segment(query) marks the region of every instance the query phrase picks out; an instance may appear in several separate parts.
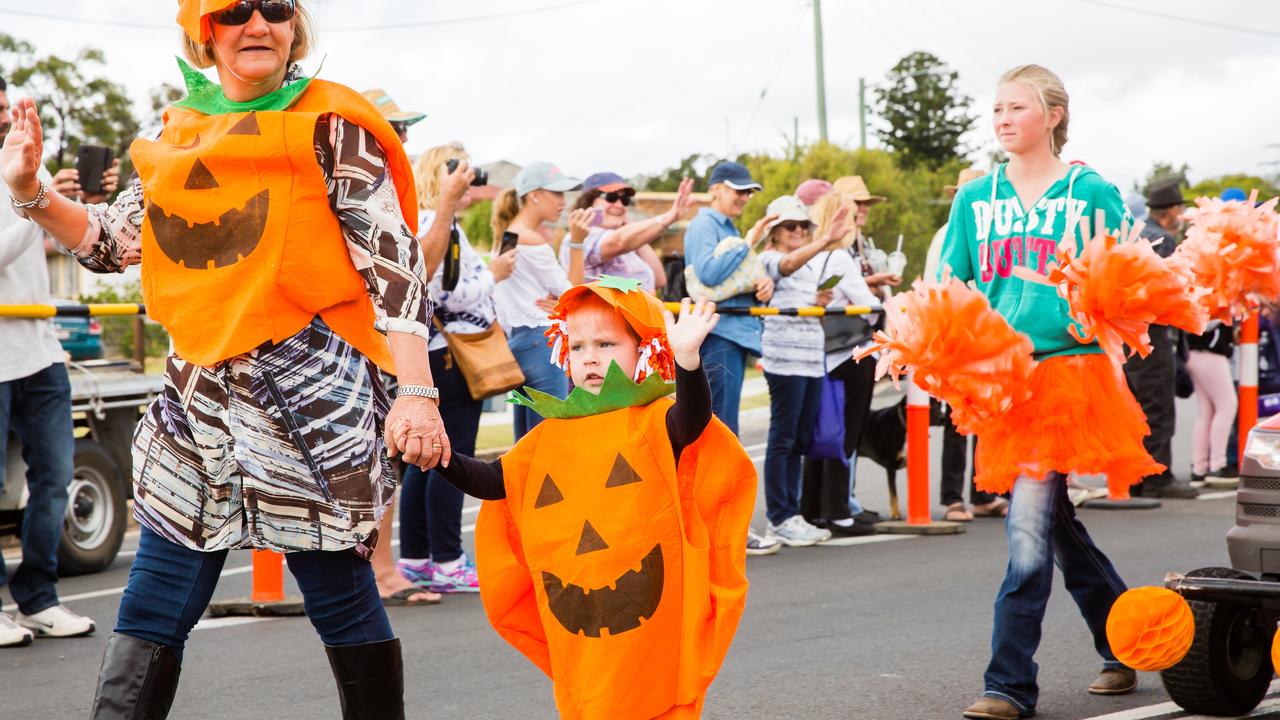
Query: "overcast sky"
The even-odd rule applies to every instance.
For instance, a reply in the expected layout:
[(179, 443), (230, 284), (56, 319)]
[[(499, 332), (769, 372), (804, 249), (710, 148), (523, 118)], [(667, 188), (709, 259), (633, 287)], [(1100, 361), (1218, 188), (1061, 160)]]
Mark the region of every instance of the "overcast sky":
[[(381, 85), (404, 107), (429, 114), (411, 133), (411, 153), (450, 140), (464, 141), (476, 162), (550, 160), (577, 177), (605, 169), (628, 175), (657, 172), (689, 154), (782, 150), (797, 118), (802, 142), (817, 139), (812, 6), (804, 0), (477, 0), (450, 2), (411, 0), (316, 0), (311, 3), (320, 27), (320, 50), (303, 65), (311, 73), (326, 54), (322, 77), (361, 89)], [(981, 119), (968, 144), (993, 148), (988, 116), (997, 77), (1010, 66), (1031, 62), (1043, 64), (1061, 75), (1071, 96), (1071, 137), (1063, 158), (1085, 160), (1125, 190), (1158, 160), (1190, 164), (1192, 181), (1229, 172), (1276, 173), (1280, 140), (1280, 1), (1226, 0), (1209, 4), (1190, 0), (1062, 0), (1052, 3), (1003, 0), (822, 0), (830, 139), (852, 146), (858, 143), (858, 78), (879, 84), (897, 59), (914, 50), (928, 50), (955, 68)], [(40, 52), (70, 53), (87, 44), (105, 50), (111, 75), (128, 86), (140, 103), (155, 84), (180, 81), (172, 56), (179, 51), (173, 0), (60, 0), (54, 4), (0, 0), (0, 29), (34, 43)], [(88, 23), (13, 14), (14, 10), (80, 18)], [(1183, 18), (1163, 19), (1125, 11), (1124, 7)], [(127, 28), (100, 21), (156, 26)], [(986, 165), (985, 150), (972, 156)]]

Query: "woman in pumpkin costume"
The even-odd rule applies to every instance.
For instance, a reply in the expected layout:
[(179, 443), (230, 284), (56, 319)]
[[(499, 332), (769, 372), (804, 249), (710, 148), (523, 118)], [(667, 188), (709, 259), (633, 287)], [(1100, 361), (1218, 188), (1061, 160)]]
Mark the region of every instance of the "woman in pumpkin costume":
[[(32, 101), (18, 105), (0, 163), (16, 204), (94, 272), (117, 272), (140, 261), (146, 308), (172, 335), (175, 352), (167, 361), (165, 389), (148, 410), (135, 434), (133, 453), (135, 512), (143, 533), (113, 633), (107, 644), (93, 710), (93, 718), (165, 718), (175, 693), (185, 640), (206, 607), (230, 549), (261, 548), (282, 551), (304, 595), (305, 609), (327, 648), (345, 718), (403, 718), (401, 654), (381, 604), (368, 560), (381, 516), (395, 489), (387, 455), (403, 452), (406, 462), (428, 467), (449, 454), (448, 442), (434, 404), (425, 343), (431, 304), (423, 287), (412, 172), (396, 134), (374, 106), (346, 87), (302, 77), (294, 63), (313, 43), (310, 21), (294, 0), (181, 0), (178, 19), (186, 34), (186, 56), (198, 65), (217, 67), (221, 88), (184, 63), (189, 96), (168, 109), (160, 137), (136, 142), (130, 151), (140, 176), (110, 206), (81, 206), (51, 195), (35, 176), (42, 149), (41, 127)], [(399, 375), (399, 396), (391, 406), (379, 378), (379, 368)], [(383, 420), (405, 427), (402, 445), (384, 446)]]
[[(691, 309), (686, 299), (677, 323), (637, 281), (610, 277), (564, 292), (552, 317), (553, 357), (567, 365), (576, 387), (564, 401), (534, 390), (516, 399), (546, 418), (505, 455), (490, 465), (456, 454), (441, 473), (471, 495), (485, 499), (477, 525), (476, 544), (482, 601), (494, 629), (553, 679), (558, 710), (563, 718), (627, 720), (698, 717), (709, 685), (724, 658), (744, 606), (746, 591), (744, 537), (754, 505), (756, 471), (734, 434), (711, 414), (711, 395), (697, 350), (718, 318), (712, 305), (701, 303)], [(677, 388), (676, 402), (664, 397)]]

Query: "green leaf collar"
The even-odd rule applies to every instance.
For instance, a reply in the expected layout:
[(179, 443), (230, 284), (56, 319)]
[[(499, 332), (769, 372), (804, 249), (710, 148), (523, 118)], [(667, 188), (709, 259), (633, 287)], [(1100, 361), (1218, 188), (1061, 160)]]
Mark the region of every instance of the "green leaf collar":
[(630, 380), (614, 360), (610, 365), (599, 393), (594, 394), (581, 387), (575, 387), (564, 400), (529, 387), (523, 388), (527, 396), (517, 391), (508, 402), (532, 409), (544, 418), (553, 419), (569, 419), (605, 413), (624, 408), (646, 405), (675, 391), (675, 384), (666, 382), (658, 373), (650, 373), (641, 384)]
[(235, 102), (227, 99), (221, 87), (211, 81), (202, 73), (181, 58), (177, 58), (179, 66), (183, 74), (188, 93), (187, 97), (177, 102), (175, 106), (191, 109), (206, 115), (214, 115), (260, 111), (283, 111), (292, 106), (307, 88), (312, 78), (303, 78), (254, 100), (243, 102)]

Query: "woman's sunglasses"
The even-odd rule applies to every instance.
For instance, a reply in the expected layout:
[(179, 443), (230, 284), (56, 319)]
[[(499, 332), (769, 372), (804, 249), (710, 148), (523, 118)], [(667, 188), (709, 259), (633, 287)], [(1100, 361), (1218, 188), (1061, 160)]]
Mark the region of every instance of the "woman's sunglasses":
[(789, 232), (793, 232), (797, 230), (808, 231), (812, 224), (808, 221), (787, 221), (779, 223), (778, 227)]
[(606, 193), (601, 196), (606, 202), (611, 204), (616, 202), (620, 203), (625, 207), (630, 206), (633, 198), (633, 193), (615, 191)]
[(239, 0), (223, 10), (213, 14), (211, 18), (214, 23), (226, 26), (240, 26), (249, 22), (255, 10), (259, 11), (268, 23), (280, 23), (288, 21), (294, 17), (295, 11), (295, 0)]

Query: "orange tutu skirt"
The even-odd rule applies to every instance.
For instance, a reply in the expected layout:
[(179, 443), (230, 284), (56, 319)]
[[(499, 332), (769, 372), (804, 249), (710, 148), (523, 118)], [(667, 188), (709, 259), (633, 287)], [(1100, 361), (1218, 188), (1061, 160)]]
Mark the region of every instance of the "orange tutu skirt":
[(998, 493), (1009, 492), (1019, 477), (1043, 478), (1050, 472), (1106, 475), (1110, 497), (1120, 499), (1129, 497), (1129, 487), (1148, 475), (1161, 473), (1164, 468), (1147, 453), (1141, 441), (1150, 432), (1144, 413), (1129, 390), (1120, 369), (1107, 355), (1099, 353), (1053, 357), (1038, 363), (1030, 378), (1030, 398), (1012, 407), (1000, 421), (978, 432), (975, 483), (980, 490)]

